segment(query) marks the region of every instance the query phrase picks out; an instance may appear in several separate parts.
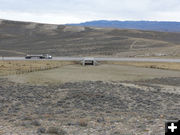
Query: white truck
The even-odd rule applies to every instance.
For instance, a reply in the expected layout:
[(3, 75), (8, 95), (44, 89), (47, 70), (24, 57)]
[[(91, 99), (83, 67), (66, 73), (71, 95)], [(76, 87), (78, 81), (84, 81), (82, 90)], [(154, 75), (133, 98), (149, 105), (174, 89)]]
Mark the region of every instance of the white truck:
[(52, 59), (52, 56), (48, 54), (43, 55), (43, 54), (39, 55), (27, 55), (26, 54), (25, 59)]

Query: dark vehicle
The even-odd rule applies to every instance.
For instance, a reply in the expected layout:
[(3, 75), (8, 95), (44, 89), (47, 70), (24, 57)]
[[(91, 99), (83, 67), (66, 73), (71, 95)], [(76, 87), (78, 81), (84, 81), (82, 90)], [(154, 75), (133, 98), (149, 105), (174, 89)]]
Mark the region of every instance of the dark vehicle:
[(26, 54), (25, 59), (52, 59), (52, 56), (48, 54), (44, 55), (27, 55)]

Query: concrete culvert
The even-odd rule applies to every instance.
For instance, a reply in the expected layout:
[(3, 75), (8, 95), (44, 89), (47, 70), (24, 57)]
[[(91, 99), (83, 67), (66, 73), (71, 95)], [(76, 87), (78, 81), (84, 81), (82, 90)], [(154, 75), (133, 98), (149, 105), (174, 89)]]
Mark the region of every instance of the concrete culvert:
[(89, 58), (84, 58), (82, 62), (83, 67), (84, 66), (89, 65), (93, 65), (93, 66), (97, 65), (97, 64), (96, 60), (92, 57), (93, 58), (87, 57)]

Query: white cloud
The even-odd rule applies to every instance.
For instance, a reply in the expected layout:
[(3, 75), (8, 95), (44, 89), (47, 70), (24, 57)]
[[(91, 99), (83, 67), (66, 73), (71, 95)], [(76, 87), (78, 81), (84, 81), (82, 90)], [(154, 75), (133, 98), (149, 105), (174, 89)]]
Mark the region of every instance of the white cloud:
[(82, 22), (85, 20), (89, 21), (93, 19), (94, 20), (98, 19), (96, 18), (91, 17), (85, 16), (87, 17), (83, 16), (78, 16), (65, 13), (61, 12), (63, 13), (36, 13), (22, 12), (6, 11), (7, 12), (3, 11), (0, 11), (0, 18), (12, 20), (23, 21), (37, 22), (42, 23), (59, 24), (73, 23), (77, 23)]
[(67, 1), (61, 0), (5, 0), (0, 0), (0, 18), (5, 19), (28, 21), (40, 22), (49, 23), (59, 24), (68, 23), (76, 23), (85, 21), (106, 19), (111, 20), (147, 20), (180, 21), (180, 1), (178, 0), (138, 0), (65, 0)]

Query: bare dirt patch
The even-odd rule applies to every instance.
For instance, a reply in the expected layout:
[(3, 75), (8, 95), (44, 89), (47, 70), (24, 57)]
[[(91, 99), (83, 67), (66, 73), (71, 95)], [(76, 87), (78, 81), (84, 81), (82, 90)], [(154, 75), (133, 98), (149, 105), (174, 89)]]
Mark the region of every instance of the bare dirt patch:
[(179, 84), (180, 80), (180, 77), (167, 77), (165, 78), (153, 78), (155, 79), (141, 81), (141, 83), (144, 83), (149, 84), (147, 83), (152, 84), (156, 84), (167, 85), (176, 86), (180, 86), (180, 82)]
[(85, 27), (77, 26), (65, 26), (64, 30), (62, 31), (67, 32), (78, 32), (85, 31)]

